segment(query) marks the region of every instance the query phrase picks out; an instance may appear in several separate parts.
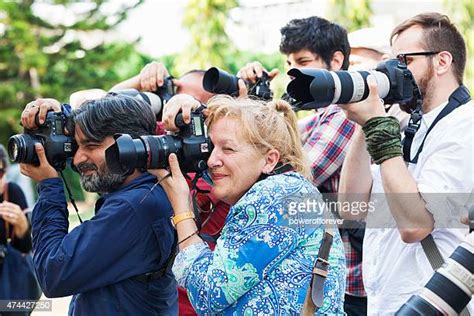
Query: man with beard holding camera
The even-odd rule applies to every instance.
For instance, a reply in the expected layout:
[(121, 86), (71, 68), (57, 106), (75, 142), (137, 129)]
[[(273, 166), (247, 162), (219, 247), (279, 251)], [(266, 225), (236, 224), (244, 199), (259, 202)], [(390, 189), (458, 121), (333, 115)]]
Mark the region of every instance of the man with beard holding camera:
[[(170, 267), (175, 249), (175, 233), (169, 219), (172, 214), (171, 205), (160, 185), (151, 191), (157, 177), (134, 169), (122, 175), (111, 174), (105, 163), (105, 150), (114, 143), (113, 135), (117, 133), (128, 133), (135, 137), (154, 133), (155, 119), (149, 106), (131, 97), (117, 95), (86, 102), (71, 114), (74, 124), (74, 136), (78, 146), (73, 158), (73, 162), (81, 177), (81, 183), (84, 189), (101, 195), (95, 206), (95, 216), (68, 233), (68, 211), (62, 183), (57, 171), (50, 165), (40, 144), (35, 145), (40, 165), (21, 164), (22, 173), (39, 182), (39, 197), (32, 216), (34, 259), (37, 275), (44, 293), (49, 297), (73, 296), (69, 311), (69, 315), (134, 315), (177, 314), (177, 297), (176, 284)], [(36, 128), (35, 119), (37, 115), (41, 124), (47, 111), (61, 111), (61, 105), (53, 99), (39, 99), (27, 105), (22, 115), (23, 126), (31, 129)], [(63, 105), (63, 110), (67, 113), (68, 107)]]
[[(460, 242), (466, 230), (449, 228), (445, 223), (450, 220), (460, 221), (454, 218), (456, 210), (469, 203), (467, 198), (474, 190), (474, 166), (472, 162), (474, 150), (474, 111), (469, 93), (462, 84), (466, 58), (466, 46), (462, 36), (447, 16), (436, 13), (423, 13), (403, 22), (392, 31), (391, 42), (393, 55), (411, 71), (419, 87), (423, 100), (420, 116), (412, 115), (402, 151), (399, 123), (395, 118), (387, 116), (378, 96), (376, 80), (368, 80), (370, 91), (369, 97), (363, 102), (340, 106), (347, 111), (348, 117), (362, 127), (357, 129), (342, 171), (340, 187), (340, 201), (351, 201), (351, 194), (357, 193), (362, 202), (374, 202), (376, 206), (374, 213), (360, 212), (356, 219), (367, 219), (367, 224), (363, 247), (364, 282), (368, 295), (368, 314), (394, 314), (408, 298), (423, 287), (433, 273), (434, 262), (433, 249), (438, 249), (441, 259), (446, 259)], [(348, 212), (340, 212), (342, 217), (354, 219)], [(455, 199), (450, 201), (446, 195), (455, 193)], [(382, 219), (390, 225), (381, 224), (373, 219)], [(371, 159), (376, 165), (371, 168)]]

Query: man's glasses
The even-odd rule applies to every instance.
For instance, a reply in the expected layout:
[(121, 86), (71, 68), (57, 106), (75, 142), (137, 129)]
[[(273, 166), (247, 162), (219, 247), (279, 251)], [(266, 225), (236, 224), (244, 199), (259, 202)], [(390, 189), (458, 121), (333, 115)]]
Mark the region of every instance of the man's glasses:
[(406, 53), (398, 54), (396, 57), (400, 63), (404, 63), (404, 64), (408, 65), (409, 61), (407, 58), (407, 57), (416, 56), (428, 56), (437, 54), (440, 52), (434, 51), (429, 51), (427, 52), (420, 52)]

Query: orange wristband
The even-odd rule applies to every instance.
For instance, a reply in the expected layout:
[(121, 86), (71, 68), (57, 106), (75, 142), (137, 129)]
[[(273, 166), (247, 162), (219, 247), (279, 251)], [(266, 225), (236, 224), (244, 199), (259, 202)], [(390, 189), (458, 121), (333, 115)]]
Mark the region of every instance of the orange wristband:
[(181, 213), (171, 217), (171, 220), (174, 226), (175, 226), (180, 222), (187, 219), (194, 219), (195, 217), (193, 212), (189, 211), (190, 212)]

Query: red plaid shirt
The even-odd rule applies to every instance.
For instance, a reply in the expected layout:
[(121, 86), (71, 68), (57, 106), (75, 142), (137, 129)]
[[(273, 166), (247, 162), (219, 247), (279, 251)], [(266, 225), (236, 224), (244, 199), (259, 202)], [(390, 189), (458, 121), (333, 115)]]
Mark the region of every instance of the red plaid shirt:
[[(313, 184), (318, 187), (321, 192), (328, 192), (333, 193), (337, 192), (342, 165), (349, 146), (350, 141), (355, 129), (354, 123), (348, 120), (342, 110), (336, 105), (330, 105), (313, 116), (303, 121), (302, 138), (304, 150), (310, 163), (311, 171), (313, 178)], [(346, 288), (346, 293), (354, 296), (365, 297), (366, 295), (363, 285), (362, 274), (362, 254), (354, 249), (350, 242), (346, 231), (342, 228), (340, 231), (345, 250), (347, 271)]]
[(345, 252), (347, 272), (346, 285), (346, 293), (353, 296), (362, 297), (366, 297), (367, 295), (365, 291), (363, 283), (362, 266), (362, 253), (354, 249), (351, 244), (349, 239), (348, 230), (346, 229), (341, 229), (339, 230), (343, 243)]
[(341, 109), (335, 105), (331, 105), (317, 113), (308, 120), (303, 121), (304, 126), (302, 132), (303, 148), (310, 163), (311, 171), (313, 178), (313, 184), (318, 187), (320, 191), (329, 192), (337, 192), (341, 168), (347, 151), (349, 143), (355, 129), (354, 123), (346, 119), (345, 115)]

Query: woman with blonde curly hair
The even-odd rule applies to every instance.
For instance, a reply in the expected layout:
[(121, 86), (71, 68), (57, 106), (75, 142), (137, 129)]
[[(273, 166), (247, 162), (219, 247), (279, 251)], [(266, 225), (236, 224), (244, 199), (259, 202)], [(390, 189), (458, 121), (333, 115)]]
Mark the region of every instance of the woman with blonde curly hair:
[[(190, 203), (188, 186), (180, 170), (176, 155), (169, 155), (171, 177), (163, 180), (162, 184), (174, 208), (174, 220), (178, 234), (179, 250), (173, 269), (179, 284), (187, 289), (189, 298), (198, 314), (273, 315), (300, 314), (310, 282), (313, 265), (317, 257), (325, 229), (323, 224), (304, 225), (300, 222), (290, 223), (289, 201), (292, 197), (304, 195), (320, 200), (318, 191), (307, 178), (309, 174), (304, 158), (296, 123), (296, 116), (287, 102), (279, 101), (265, 103), (248, 99), (233, 99), (227, 96), (216, 96), (208, 102), (206, 124), (214, 147), (208, 161), (209, 172), (213, 183), (212, 193), (218, 198), (232, 205), (214, 251), (210, 250), (199, 236)], [(345, 265), (343, 247), (339, 236), (336, 232), (329, 256), (330, 266), (324, 288), (324, 302), (317, 314), (343, 314), (343, 302), (345, 283)], [(166, 170), (150, 171), (159, 177), (167, 176)], [(316, 212), (313, 217), (322, 216), (320, 212)]]

